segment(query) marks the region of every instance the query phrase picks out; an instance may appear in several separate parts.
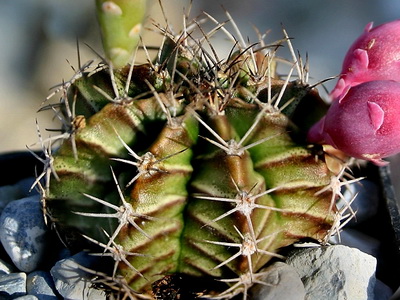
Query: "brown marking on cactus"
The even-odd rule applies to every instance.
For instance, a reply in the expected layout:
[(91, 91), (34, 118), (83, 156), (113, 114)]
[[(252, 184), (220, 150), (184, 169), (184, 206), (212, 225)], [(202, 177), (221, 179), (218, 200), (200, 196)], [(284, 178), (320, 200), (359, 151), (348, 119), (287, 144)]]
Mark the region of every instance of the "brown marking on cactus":
[(86, 120), (85, 116), (81, 115), (79, 115), (74, 118), (72, 124), (73, 124), (73, 128), (76, 132), (77, 131), (86, 127)]
[[(196, 255), (201, 255), (208, 258), (207, 259), (209, 263), (208, 266), (203, 264), (204, 261), (202, 259), (202, 264), (199, 264), (196, 260), (196, 256), (190, 257), (186, 255), (183, 259), (185, 263), (191, 266), (191, 268), (197, 271), (197, 273), (192, 273), (192, 275), (199, 276), (203, 276), (220, 277), (224, 275), (227, 276), (235, 274), (234, 270), (235, 268), (230, 267), (231, 263), (223, 267), (225, 268), (219, 268), (215, 269), (216, 265), (224, 261), (225, 260), (220, 258), (216, 255), (210, 255), (210, 249), (206, 246), (202, 246), (202, 244), (206, 244), (206, 242), (201, 240), (197, 240), (190, 238), (184, 242), (190, 245), (192, 250), (195, 250)], [(186, 268), (184, 272), (188, 271)]]
[[(160, 256), (154, 258), (153, 263), (148, 266), (148, 267), (141, 269), (141, 273), (145, 274), (150, 273), (155, 273), (150, 280), (155, 281), (172, 272), (171, 271), (172, 267), (168, 265), (163, 269), (157, 269), (157, 272), (153, 271), (159, 266), (157, 266), (157, 262), (163, 261), (170, 258), (172, 256), (177, 252), (174, 251), (169, 251)], [(131, 277), (129, 277), (128, 284), (131, 285), (137, 284), (135, 283), (140, 280), (142, 281), (143, 277), (138, 274), (135, 274)], [(144, 277), (147, 282), (143, 285), (147, 285), (150, 283), (149, 280)], [(122, 267), (121, 269), (122, 273), (128, 267)], [(157, 279), (155, 280), (155, 278), (159, 278)]]

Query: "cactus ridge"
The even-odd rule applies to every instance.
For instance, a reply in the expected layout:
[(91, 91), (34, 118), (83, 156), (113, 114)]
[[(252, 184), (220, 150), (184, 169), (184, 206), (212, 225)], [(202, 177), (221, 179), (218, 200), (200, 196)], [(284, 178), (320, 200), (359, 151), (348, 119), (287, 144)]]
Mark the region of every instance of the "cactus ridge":
[[(308, 84), (308, 68), (295, 53), (285, 30), (283, 40), (266, 46), (262, 36), (257, 44), (247, 44), (228, 13), (229, 21), (236, 32), (232, 33), (208, 13), (204, 16), (215, 25), (208, 33), (194, 21), (186, 25), (182, 33), (177, 35), (163, 28), (164, 41), (155, 60), (139, 65), (132, 64), (115, 70), (103, 62), (96, 66), (90, 61), (79, 68), (72, 78), (58, 86), (45, 101), (60, 93), (59, 103), (45, 105), (40, 109), (54, 111), (62, 126), (62, 133), (45, 139), (38, 134), (45, 158), (37, 157), (44, 163), (44, 170), (34, 183), (41, 191), (47, 218), (73, 248), (83, 241), (100, 250), (94, 254), (113, 258), (110, 274), (89, 270), (113, 291), (122, 293), (133, 299), (161, 299), (154, 290), (167, 288), (161, 283), (174, 274), (217, 279), (225, 285), (225, 290), (208, 290), (197, 293), (197, 297), (216, 299), (230, 299), (241, 293), (246, 300), (254, 283), (262, 283), (262, 267), (273, 258), (284, 259), (278, 250), (307, 237), (325, 244), (354, 214), (349, 203), (337, 210), (335, 203), (338, 198), (344, 199), (340, 188), (361, 179), (349, 177), (346, 171), (351, 161), (335, 159), (340, 169), (333, 169), (324, 153), (317, 156), (305, 141), (305, 130), (311, 125), (296, 121), (303, 113), (303, 102), (316, 120), (326, 108), (314, 87)], [(209, 40), (218, 32), (223, 32), (235, 44), (226, 60), (220, 59)], [(289, 73), (281, 78), (276, 71), (277, 51), (286, 42), (293, 56)], [(201, 38), (195, 39), (192, 30), (200, 27)], [(52, 145), (59, 143), (59, 147), (53, 155)], [(292, 80), (295, 69), (298, 80)]]

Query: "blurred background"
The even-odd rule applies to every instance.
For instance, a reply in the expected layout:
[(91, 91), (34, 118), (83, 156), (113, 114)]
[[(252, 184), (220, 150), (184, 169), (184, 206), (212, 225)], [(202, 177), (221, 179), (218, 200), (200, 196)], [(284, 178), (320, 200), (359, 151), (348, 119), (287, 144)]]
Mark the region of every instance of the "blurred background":
[[(94, 13), (94, 0), (1, 0), (0, 5), (0, 152), (24, 150), (38, 140), (35, 122), (37, 117), (41, 129), (59, 127), (45, 114), (36, 112), (45, 98), (50, 93), (49, 88), (70, 78), (74, 73), (71, 67), (78, 67), (76, 41), (79, 40), (82, 63), (96, 56), (85, 43), (102, 54), (101, 43)], [(191, 15), (195, 17), (205, 10), (221, 22), (227, 20), (224, 8), (228, 11), (240, 27), (243, 36), (253, 42), (258, 41), (253, 26), (263, 33), (271, 29), (266, 41), (272, 42), (282, 37), (282, 25), (293, 39), (294, 48), (299, 50), (303, 57), (309, 55), (311, 83), (339, 74), (341, 67), (341, 62), (349, 46), (369, 22), (373, 21), (375, 25), (400, 18), (400, 1), (388, 0), (304, 0), (194, 0)], [(182, 14), (189, 5), (189, 0), (162, 0), (167, 17), (171, 22), (175, 31), (180, 31), (182, 20)], [(163, 18), (156, 0), (148, 15), (163, 24)], [(144, 33), (145, 40), (152, 45), (159, 45), (160, 35)], [(224, 47), (224, 41), (216, 41), (218, 52), (229, 51), (230, 44)], [(335, 81), (326, 83), (328, 89), (332, 88)], [(279, 55), (289, 57), (284, 50)]]

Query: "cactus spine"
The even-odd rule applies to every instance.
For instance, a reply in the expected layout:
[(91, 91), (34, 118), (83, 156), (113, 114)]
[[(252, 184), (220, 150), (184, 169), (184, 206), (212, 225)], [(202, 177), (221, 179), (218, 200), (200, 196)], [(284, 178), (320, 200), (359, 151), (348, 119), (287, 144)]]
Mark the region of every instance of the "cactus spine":
[[(205, 15), (218, 26), (199, 39), (190, 38), (191, 23), (180, 36), (164, 31), (164, 41), (155, 61), (140, 65), (119, 64), (105, 46), (110, 65), (101, 63), (90, 70), (88, 63), (70, 80), (61, 86), (62, 95), (59, 103), (46, 105), (64, 121), (63, 134), (43, 141), (43, 145), (57, 140), (61, 143), (56, 152), (48, 156), (51, 161), (45, 170), (46, 184), (43, 194), (49, 218), (71, 246), (78, 247), (82, 241), (99, 246), (115, 260), (111, 277), (115, 284), (122, 284), (131, 297), (157, 297), (163, 278), (175, 274), (220, 280), (226, 284), (225, 291), (208, 290), (198, 295), (206, 298), (229, 299), (240, 293), (246, 298), (252, 285), (260, 280), (260, 269), (273, 257), (282, 258), (279, 249), (307, 237), (325, 243), (333, 231), (338, 231), (344, 211), (338, 211), (333, 203), (340, 193), (346, 162), (340, 161), (340, 172), (332, 171), (323, 154), (316, 152), (305, 143), (305, 132), (326, 108), (315, 89), (306, 83), (306, 70), (299, 57), (294, 57), (293, 68), (287, 76), (281, 78), (275, 73), (277, 44), (267, 46), (261, 41), (253, 46), (236, 39), (211, 16)], [(207, 52), (201, 44), (222, 29), (235, 44), (232, 53), (224, 60)], [(290, 76), (296, 66), (300, 78), (294, 82)], [(304, 110), (308, 110), (307, 123), (302, 118)], [(279, 45), (291, 42), (286, 35)], [(45, 152), (51, 153), (46, 145)]]

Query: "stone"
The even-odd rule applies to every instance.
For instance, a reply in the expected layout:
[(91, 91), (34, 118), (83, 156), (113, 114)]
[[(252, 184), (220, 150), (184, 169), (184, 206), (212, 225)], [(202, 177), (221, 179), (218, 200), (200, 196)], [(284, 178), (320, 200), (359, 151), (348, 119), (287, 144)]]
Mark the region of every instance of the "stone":
[(48, 238), (48, 227), (45, 225), (39, 195), (29, 197), (10, 202), (4, 209), (0, 217), (0, 240), (5, 250), (17, 268), (22, 271), (29, 272), (37, 269), (44, 257)]
[(27, 293), (35, 296), (40, 300), (57, 300), (56, 291), (54, 284), (53, 279), (50, 273), (45, 271), (35, 271), (27, 275)]
[(364, 253), (357, 249), (341, 245), (335, 245), (324, 247), (310, 248), (296, 251), (288, 256), (286, 263), (294, 267), (299, 274), (305, 287), (306, 293), (305, 300), (336, 299), (362, 300), (369, 299), (374, 299), (376, 260), (373, 256)]
[(18, 297), (23, 296), (26, 294), (26, 274), (21, 272), (22, 273), (12, 273), (8, 274), (0, 275), (0, 299), (10, 299)]
[(0, 275), (9, 274), (14, 272), (15, 271), (15, 267), (1, 259), (0, 260)]
[(373, 299), (380, 300), (388, 300), (392, 298), (393, 293), (392, 289), (381, 281), (377, 279), (376, 282), (374, 292), (375, 298)]
[(64, 298), (72, 300), (81, 300), (84, 294), (84, 299), (89, 300), (91, 299), (96, 300), (106, 300), (106, 294), (102, 291), (92, 287), (91, 279), (93, 275), (86, 272), (79, 267), (82, 266), (90, 268), (93, 262), (97, 261), (97, 257), (91, 256), (84, 252), (79, 252), (79, 253), (69, 258), (58, 261), (51, 269), (50, 272), (53, 278), (58, 293)]
[(251, 289), (252, 299), (255, 300), (274, 300), (278, 299), (293, 300), (303, 300), (305, 296), (305, 289), (296, 269), (289, 265), (282, 262), (276, 262), (267, 268), (260, 271), (266, 274), (260, 280), (266, 283), (266, 285), (257, 284)]
[(44, 299), (41, 299), (33, 295), (24, 295), (26, 296), (17, 297), (19, 298), (14, 298), (14, 300), (47, 300), (43, 298)]

